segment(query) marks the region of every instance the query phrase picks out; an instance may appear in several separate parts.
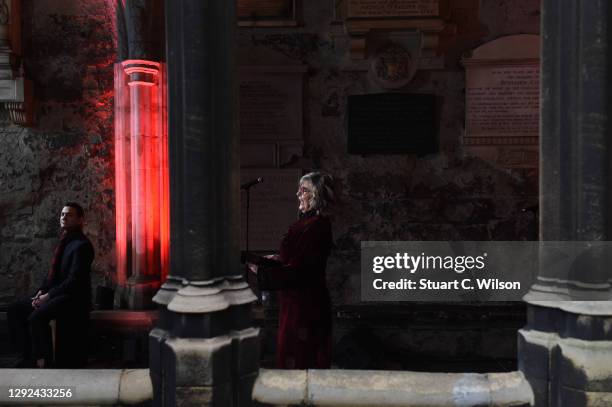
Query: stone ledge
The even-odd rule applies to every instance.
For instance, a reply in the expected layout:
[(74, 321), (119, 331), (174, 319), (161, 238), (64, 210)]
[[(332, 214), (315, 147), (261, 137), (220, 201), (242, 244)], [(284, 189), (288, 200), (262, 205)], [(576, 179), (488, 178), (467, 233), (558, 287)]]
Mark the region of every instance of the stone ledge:
[(107, 331), (125, 333), (133, 333), (137, 331), (150, 331), (155, 325), (158, 319), (158, 311), (142, 311), (120, 310), (95, 310), (90, 313), (90, 329), (94, 331)]
[[(140, 329), (145, 330), (149, 330), (153, 328), (158, 319), (158, 311), (142, 311), (120, 310), (94, 310), (90, 312), (90, 323), (93, 329), (105, 329), (120, 330), (125, 329), (131, 331)], [(0, 311), (0, 322), (7, 321), (7, 311)]]
[(357, 407), (375, 406), (379, 407), (390, 406), (396, 407), (417, 405), (435, 407), (463, 405), (504, 406), (526, 406), (533, 405), (534, 397), (532, 390), (522, 373), (518, 372), (490, 374), (460, 374), (349, 370), (309, 370), (305, 371), (287, 370), (268, 370), (262, 369), (256, 381), (253, 392), (253, 399), (260, 403), (276, 405), (281, 404), (296, 404)]
[(152, 400), (153, 396), (152, 388), (148, 369), (121, 370), (117, 369), (82, 369), (76, 370), (54, 369), (0, 369), (0, 382), (5, 387), (38, 387), (72, 388), (72, 398), (48, 400), (50, 399), (10, 399), (7, 392), (0, 392), (0, 405), (30, 405), (34, 404), (77, 405), (128, 405), (144, 403)]
[(525, 300), (528, 304), (542, 307), (555, 308), (570, 313), (582, 315), (601, 316), (612, 316), (612, 301), (572, 301), (560, 296), (550, 295), (551, 298), (554, 297), (554, 299), (546, 300), (537, 300), (544, 295), (537, 296), (528, 294), (525, 298)]

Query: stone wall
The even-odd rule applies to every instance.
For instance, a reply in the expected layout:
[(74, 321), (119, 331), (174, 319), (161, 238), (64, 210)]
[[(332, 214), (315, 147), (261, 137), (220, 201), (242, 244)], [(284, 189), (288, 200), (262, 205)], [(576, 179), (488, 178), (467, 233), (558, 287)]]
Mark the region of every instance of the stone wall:
[(439, 153), (419, 158), (415, 154), (352, 156), (347, 153), (346, 102), (348, 95), (388, 92), (369, 79), (366, 71), (370, 61), (351, 60), (349, 56), (349, 37), (333, 23), (332, 1), (309, 1), (303, 12), (303, 26), (296, 28), (244, 28), (240, 30), (239, 51), (242, 65), (301, 64), (307, 66), (304, 95), (304, 154), (287, 166), (328, 171), (335, 177), (339, 202), (334, 220), (335, 249), (327, 267), (333, 301), (337, 306), (359, 303), (359, 259), (360, 241), (368, 240), (537, 240), (537, 222), (535, 212), (522, 210), (538, 204), (538, 169), (507, 170), (479, 158), (467, 156), (462, 150), (461, 139), (464, 130), (465, 70), (458, 64), (461, 55), (487, 41), (510, 34), (539, 32), (539, 1), (454, 0), (450, 2), (450, 23), (456, 33), (444, 34), (440, 41), (445, 60), (443, 69), (418, 71), (407, 86), (393, 91), (434, 94), (440, 99)]
[[(359, 303), (359, 242), (363, 240), (536, 239), (536, 216), (521, 209), (537, 205), (537, 170), (510, 171), (463, 153), (460, 142), (464, 126), (464, 71), (457, 62), (464, 52), (501, 35), (539, 32), (539, 1), (451, 0), (451, 18), (457, 33), (441, 38), (445, 59), (444, 70), (420, 70), (401, 92), (432, 93), (440, 97), (439, 153), (419, 158), (414, 155), (348, 155), (346, 148), (345, 108), (347, 95), (383, 92), (349, 55), (347, 36), (332, 23), (332, 1), (318, 0), (303, 3), (303, 25), (295, 28), (240, 28), (237, 43), (241, 63), (270, 65), (270, 54), (285, 62), (307, 66), (303, 96), (304, 152), (287, 166), (308, 169), (320, 168), (336, 176), (339, 203), (333, 224), (336, 248), (329, 264), (329, 280), (335, 305)], [(97, 0), (76, 1), (24, 0), (24, 72), (35, 82), (35, 127), (24, 129), (4, 123), (0, 127), (0, 305), (32, 291), (46, 272), (58, 232), (57, 220), (62, 201), (79, 200), (88, 212), (86, 230), (98, 252), (94, 267), (94, 287), (114, 274), (113, 94), (112, 66), (116, 58), (113, 2)]]
[(35, 101), (35, 126), (28, 128), (20, 128), (4, 122), (0, 125), (0, 306), (18, 296), (27, 295), (37, 288), (48, 269), (59, 231), (59, 215), (63, 202), (70, 200), (79, 202), (86, 210), (86, 231), (97, 251), (92, 278), (94, 287), (114, 272), (114, 233), (113, 100), (113, 65), (116, 55), (113, 2), (96, 0), (74, 1), (57, 1), (25, 0), (23, 4), (23, 58), (25, 74), (34, 82)]
[[(325, 170), (335, 176), (339, 201), (333, 223), (335, 248), (328, 263), (327, 275), (334, 308), (334, 340), (333, 365), (342, 368), (442, 371), (516, 371), (516, 331), (525, 324), (524, 304), (454, 305), (405, 303), (401, 304), (370, 304), (360, 302), (360, 241), (368, 240), (537, 240), (538, 168), (511, 170), (465, 153), (462, 146), (465, 123), (465, 70), (458, 62), (464, 53), (494, 39), (511, 34), (539, 34), (539, 0), (504, 1), (450, 0), (450, 30), (439, 39), (445, 60), (443, 69), (419, 70), (408, 84), (395, 92), (435, 94), (439, 101), (439, 153), (420, 157), (414, 154), (394, 155), (348, 155), (347, 150), (346, 103), (348, 95), (388, 92), (370, 79), (367, 72), (370, 60), (351, 60), (349, 38), (340, 24), (333, 22), (332, 1), (309, 1), (304, 10), (303, 25), (296, 28), (241, 28), (239, 38), (239, 52), (241, 65), (306, 65), (303, 104), (303, 154), (284, 167)], [(274, 366), (276, 313), (273, 296), (262, 320), (264, 344), (262, 366)]]

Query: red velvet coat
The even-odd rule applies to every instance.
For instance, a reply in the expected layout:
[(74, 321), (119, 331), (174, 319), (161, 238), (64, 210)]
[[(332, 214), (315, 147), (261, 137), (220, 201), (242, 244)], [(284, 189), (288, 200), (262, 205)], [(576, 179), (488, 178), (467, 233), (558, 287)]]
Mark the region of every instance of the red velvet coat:
[(329, 368), (331, 360), (331, 304), (325, 278), (326, 263), (332, 244), (331, 224), (328, 217), (312, 214), (304, 217), (289, 227), (288, 231), (283, 237), (280, 244), (280, 260), (284, 266), (265, 270), (266, 278), (282, 287), (279, 293), (280, 314), (279, 319), (279, 330), (277, 344), (277, 367), (289, 369)]

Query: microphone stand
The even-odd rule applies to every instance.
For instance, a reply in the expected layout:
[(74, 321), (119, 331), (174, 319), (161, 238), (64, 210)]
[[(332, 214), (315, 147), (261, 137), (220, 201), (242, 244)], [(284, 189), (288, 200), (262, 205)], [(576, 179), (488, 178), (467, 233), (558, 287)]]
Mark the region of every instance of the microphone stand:
[(250, 197), (250, 188), (253, 186), (249, 186), (245, 188), (246, 196), (246, 241), (245, 254), (248, 254), (249, 250), (249, 219)]
[[(245, 245), (245, 262), (249, 252), (249, 220), (250, 198), (250, 188), (255, 185), (257, 185), (257, 183), (245, 186), (244, 188), (246, 195), (246, 230), (245, 235), (246, 233), (245, 240), (246, 240)], [(267, 302), (268, 296), (268, 292), (260, 291), (260, 301), (263, 303)], [(246, 267), (248, 266), (245, 264)], [(248, 269), (247, 272), (248, 274)]]

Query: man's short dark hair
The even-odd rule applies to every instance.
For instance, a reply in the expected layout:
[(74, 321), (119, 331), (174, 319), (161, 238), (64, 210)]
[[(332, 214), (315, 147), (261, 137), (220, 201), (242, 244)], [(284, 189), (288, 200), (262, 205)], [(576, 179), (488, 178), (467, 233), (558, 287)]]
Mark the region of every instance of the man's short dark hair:
[(66, 202), (64, 205), (64, 207), (70, 207), (75, 209), (79, 217), (84, 217), (84, 211), (82, 207), (78, 203), (74, 202)]

